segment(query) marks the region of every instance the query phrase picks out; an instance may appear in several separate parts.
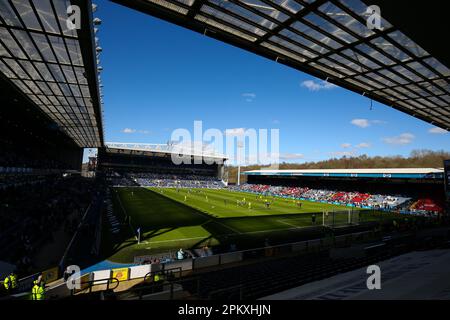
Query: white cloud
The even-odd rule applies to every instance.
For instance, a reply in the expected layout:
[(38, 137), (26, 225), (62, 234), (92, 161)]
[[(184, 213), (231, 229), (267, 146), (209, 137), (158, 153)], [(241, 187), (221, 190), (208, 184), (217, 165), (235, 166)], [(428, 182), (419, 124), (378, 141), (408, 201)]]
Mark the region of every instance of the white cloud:
[(359, 127), (364, 128), (368, 127), (369, 126), (370, 126), (369, 120), (365, 119), (354, 119), (351, 121), (351, 125), (352, 124)]
[(371, 144), (366, 142), (362, 142), (360, 143), (354, 147), (358, 148), (370, 148), (371, 146)]
[(224, 133), (225, 133), (226, 136), (243, 136), (245, 133), (245, 128), (234, 128), (230, 129), (226, 129)]
[(352, 151), (337, 151), (335, 152), (330, 152), (330, 155), (333, 157), (341, 157), (345, 156), (350, 157), (348, 156), (353, 156), (356, 154)]
[(372, 125), (380, 125), (385, 124), (388, 122), (381, 120), (377, 120), (359, 119), (353, 119), (351, 122), (351, 124), (362, 128), (366, 128)]
[(300, 159), (304, 158), (304, 155), (299, 153), (281, 153), (279, 158), (281, 159), (279, 160), (287, 160)]
[(409, 144), (413, 141), (415, 137), (413, 134), (409, 133), (403, 133), (398, 136), (384, 138), (383, 141), (388, 144), (397, 145), (405, 145)]
[(256, 98), (256, 94), (254, 93), (243, 93), (242, 95), (245, 99), (246, 102), (251, 102)]
[(130, 128), (126, 128), (121, 131), (122, 133), (131, 134), (135, 133), (146, 134), (150, 134), (150, 131), (146, 130), (138, 130)]
[(385, 124), (388, 122), (381, 120), (371, 120), (370, 122), (373, 124), (381, 124), (379, 125), (383, 124)]
[(306, 88), (310, 91), (316, 91), (323, 90), (332, 89), (336, 87), (337, 86), (333, 84), (322, 80), (318, 82), (317, 82), (313, 80), (306, 80), (301, 83), (301, 86)]
[(345, 143), (341, 144), (341, 147), (345, 149), (352, 147), (351, 146), (351, 144), (349, 143)]
[(428, 130), (429, 133), (434, 134), (446, 134), (447, 132), (446, 130), (438, 127), (433, 127)]

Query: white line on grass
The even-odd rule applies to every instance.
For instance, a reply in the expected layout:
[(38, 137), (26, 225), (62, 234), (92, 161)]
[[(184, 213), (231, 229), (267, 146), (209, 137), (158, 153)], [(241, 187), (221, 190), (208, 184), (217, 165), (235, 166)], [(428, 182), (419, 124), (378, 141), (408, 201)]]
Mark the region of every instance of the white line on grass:
[(146, 244), (150, 244), (161, 243), (169, 242), (186, 241), (193, 240), (206, 239), (209, 237), (207, 236), (202, 236), (204, 237), (200, 237), (184, 238), (174, 239), (166, 240), (154, 241), (150, 241)]
[[(243, 234), (243, 233), (229, 226), (227, 226), (227, 225), (217, 221), (218, 220), (215, 220), (211, 219), (210, 221), (217, 223), (222, 226), (234, 232), (235, 233), (239, 234)], [(245, 235), (245, 232), (244, 233)]]
[[(125, 216), (126, 217), (128, 216), (126, 211), (123, 205), (119, 195), (117, 192), (116, 195), (117, 199), (118, 197), (119, 203), (122, 209)], [(134, 227), (133, 227), (131, 222), (129, 218), (128, 220), (129, 222), (129, 226), (131, 230), (133, 235), (135, 235), (136, 240), (138, 240), (136, 235), (135, 234)]]
[[(218, 221), (215, 219), (210, 219), (206, 222), (215, 222), (224, 227), (238, 234), (242, 234), (243, 233), (239, 231)], [(203, 217), (204, 218), (205, 218), (205, 214), (209, 216), (209, 214), (207, 213), (203, 214), (195, 211), (192, 212)], [(183, 205), (187, 206), (196, 210), (200, 210), (200, 211), (202, 210), (186, 204)], [(163, 195), (166, 197), (173, 200), (178, 202), (181, 203), (181, 202), (176, 199)]]
[[(242, 235), (250, 234), (265, 233), (279, 231), (296, 231), (300, 229), (304, 229), (315, 228), (310, 226), (304, 227), (300, 227), (299, 226), (295, 227), (278, 229), (271, 229), (254, 231), (244, 232), (239, 233)], [(187, 241), (192, 240), (207, 239), (208, 237), (209, 236), (204, 236), (202, 237), (182, 238), (176, 239), (153, 241), (150, 240), (147, 244), (165, 243), (168, 242)], [(218, 236), (232, 236), (236, 234), (234, 233), (230, 233), (228, 234), (222, 234)], [(150, 248), (145, 248), (148, 249), (152, 249)]]
[(301, 228), (303, 228), (296, 225), (290, 223), (282, 220), (276, 220), (277, 222), (285, 224), (297, 229)]

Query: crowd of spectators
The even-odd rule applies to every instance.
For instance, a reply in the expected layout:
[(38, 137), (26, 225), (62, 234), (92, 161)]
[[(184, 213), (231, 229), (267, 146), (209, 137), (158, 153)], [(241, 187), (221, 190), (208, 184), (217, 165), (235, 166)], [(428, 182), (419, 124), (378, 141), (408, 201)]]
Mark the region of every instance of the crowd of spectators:
[(223, 183), (214, 176), (206, 176), (190, 174), (185, 174), (181, 175), (171, 174), (147, 173), (134, 173), (127, 176), (133, 181), (134, 181), (141, 186), (159, 187), (186, 188), (199, 188), (218, 189), (224, 187)]
[(443, 212), (444, 210), (444, 204), (440, 202), (430, 198), (422, 198), (415, 201), (409, 206), (409, 210), (413, 213), (417, 214), (428, 215), (431, 213), (438, 212)]
[(128, 187), (137, 186), (139, 185), (132, 179), (128, 176), (126, 175), (122, 175), (116, 172), (111, 172), (107, 174), (106, 179), (107, 183), (112, 186)]
[[(375, 194), (353, 191), (345, 191), (321, 189), (314, 189), (306, 187), (294, 187), (276, 186), (257, 184), (244, 184), (239, 186), (231, 186), (230, 188), (241, 191), (245, 191), (255, 193), (275, 196), (288, 197), (313, 201), (323, 201), (329, 203), (344, 205), (348, 205), (365, 208), (396, 210), (412, 201), (412, 197), (397, 195)], [(401, 208), (406, 212), (427, 214), (432, 213), (436, 214), (443, 212), (443, 206), (440, 206), (435, 200), (427, 198), (428, 199), (421, 199), (412, 202), (414, 204)]]
[(57, 241), (53, 236), (55, 231), (61, 228), (70, 235), (74, 233), (86, 209), (91, 201), (95, 187), (92, 181), (79, 177), (72, 177), (50, 176), (36, 180), (29, 176), (30, 184), (11, 185), (0, 190), (0, 197), (2, 201), (0, 205), (0, 256), (2, 260), (15, 264), (19, 274), (28, 274), (34, 269), (33, 258), (46, 243)]
[[(25, 168), (28, 169), (36, 168), (43, 169), (61, 169), (67, 166), (53, 159), (50, 159), (43, 154), (39, 156), (35, 155), (40, 151), (35, 149), (31, 150), (23, 146), (17, 147), (13, 142), (4, 140), (0, 138), (0, 173), (7, 171), (14, 171), (18, 172)], [(20, 148), (20, 152), (16, 152), (16, 148)]]

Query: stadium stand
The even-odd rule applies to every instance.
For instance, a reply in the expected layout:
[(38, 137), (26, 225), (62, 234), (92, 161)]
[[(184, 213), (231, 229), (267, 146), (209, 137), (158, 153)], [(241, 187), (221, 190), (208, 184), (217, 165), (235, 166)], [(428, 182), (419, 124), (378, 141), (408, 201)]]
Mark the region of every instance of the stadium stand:
[(181, 175), (160, 174), (148, 173), (134, 173), (127, 176), (141, 186), (162, 187), (169, 187), (192, 188), (201, 188), (218, 189), (224, 187), (223, 183), (215, 177), (207, 176), (202, 176), (189, 174)]
[[(8, 263), (0, 264), (15, 267), (19, 277), (28, 276), (20, 282), (32, 282), (43, 269), (50, 267), (59, 268), (54, 274), (55, 279), (68, 261), (84, 266), (92, 265), (92, 257), (100, 259), (103, 221), (113, 234), (129, 230), (125, 217), (116, 217), (111, 192), (115, 186), (149, 186), (223, 189), (223, 163), (202, 163), (173, 164), (171, 156), (174, 152), (169, 144), (164, 148), (128, 147), (124, 144), (109, 145), (104, 142), (103, 134), (101, 89), (97, 65), (100, 50), (95, 34), (90, 1), (79, 1), (82, 25), (78, 30), (65, 30), (63, 25), (67, 12), (61, 1), (52, 2), (50, 7), (39, 1), (27, 2), (22, 13), (20, 1), (6, 1), (0, 7), (4, 53), (0, 61), (0, 178), (0, 257)], [(249, 177), (249, 184), (231, 188), (236, 190), (318, 201), (428, 215), (443, 212), (441, 171), (435, 170), (417, 178), (406, 178), (390, 181), (377, 177), (372, 180), (335, 177), (331, 179), (313, 177), (302, 184), (294, 177)], [(298, 60), (299, 55), (290, 53), (274, 44), (269, 48), (265, 39), (248, 30), (242, 34), (255, 38), (246, 44), (239, 38), (239, 46), (264, 45), (258, 51), (266, 56), (304, 71), (304, 66), (309, 65), (310, 73), (360, 93), (365, 93), (368, 85), (373, 99), (390, 105), (395, 97), (394, 107), (448, 130), (448, 117), (444, 117), (444, 95), (429, 91), (429, 83), (447, 92), (444, 74), (448, 69), (428, 53), (419, 57), (406, 48), (410, 45), (420, 49), (410, 38), (404, 37), (405, 44), (393, 39), (388, 40), (409, 52), (411, 61), (392, 61), (416, 74), (416, 80), (406, 80), (399, 71), (383, 69), (386, 73), (379, 78), (350, 84), (345, 73)], [(239, 287), (239, 298), (257, 298), (274, 291), (322, 278), (374, 262), (404, 251), (410, 244), (408, 238), (398, 242), (386, 251), (377, 251), (361, 257), (331, 258), (328, 252), (321, 251), (306, 255), (298, 255), (261, 261), (255, 255), (253, 263), (241, 265), (186, 277), (185, 289), (197, 293), (197, 298), (231, 298), (230, 287)], [(435, 228), (440, 219), (417, 219), (411, 217), (368, 226), (367, 233), (414, 232), (422, 228)], [(203, 259), (216, 259), (221, 251), (205, 247), (184, 250), (187, 259), (178, 259), (172, 254), (163, 254), (146, 262), (164, 269), (166, 263), (181, 263)], [(78, 175), (82, 163), (83, 148), (98, 148), (98, 179), (87, 179)], [(219, 39), (225, 37), (234, 44), (230, 31), (241, 14), (233, 13), (236, 18), (226, 29), (210, 25), (205, 29), (201, 20), (195, 22), (196, 29), (204, 34), (216, 34)], [(422, 108), (423, 98), (402, 99), (398, 89), (383, 88), (389, 78), (409, 95), (414, 94), (414, 84), (426, 91), (425, 102), (431, 111)], [(192, 19), (206, 4), (196, 0), (192, 8), (180, 1), (172, 1), (170, 7), (188, 12), (185, 19)], [(417, 63), (426, 69), (427, 64), (439, 78), (431, 81), (411, 68), (410, 63)], [(325, 0), (305, 5), (307, 12), (324, 16), (326, 20), (335, 19), (318, 9), (320, 4), (335, 5)], [(386, 44), (384, 37), (399, 31), (393, 25), (391, 30), (370, 40), (355, 38), (360, 44), (374, 46), (376, 38)], [(152, 6), (154, 14), (162, 10), (166, 20), (171, 20), (169, 10), (153, 1), (147, 1), (143, 6)], [(340, 40), (336, 43), (340, 48), (325, 50), (341, 58), (354, 60), (340, 49), (347, 45)], [(286, 12), (291, 24), (304, 13), (294, 15), (273, 2), (273, 8)], [(338, 12), (344, 7), (353, 22), (360, 18), (351, 8), (339, 3)], [(390, 61), (389, 53), (373, 48), (371, 53), (378, 53), (382, 61)], [(319, 227), (333, 236), (350, 230)], [(123, 240), (112, 245), (129, 246), (130, 233), (123, 232)], [(184, 25), (189, 23), (178, 13), (177, 23)], [(46, 27), (36, 31), (29, 20)], [(318, 46), (324, 45), (325, 41), (309, 37)], [(284, 32), (287, 25), (281, 25), (274, 33)], [(261, 253), (271, 248), (265, 240)], [(350, 71), (351, 67), (340, 63), (340, 69)], [(373, 64), (375, 55), (364, 53)], [(261, 18), (276, 19), (260, 12)], [(348, 28), (335, 20), (337, 28)], [(46, 19), (54, 22), (49, 31)], [(232, 2), (240, 8), (249, 4)], [(204, 213), (200, 217), (211, 221)], [(325, 239), (313, 239), (322, 244)], [(360, 68), (362, 62), (353, 60)], [(237, 251), (230, 244), (230, 251)], [(357, 78), (364, 75), (358, 71)], [(188, 153), (189, 160), (195, 156)]]
[(448, 281), (445, 281), (447, 271), (446, 269), (450, 259), (450, 252), (447, 245), (433, 250), (422, 250), (414, 251), (376, 263), (383, 271), (382, 290), (367, 290), (365, 283), (367, 279), (367, 266), (358, 269), (304, 285), (267, 296), (261, 300), (389, 300), (404, 300), (406, 296), (410, 300), (448, 300), (450, 288)]
[(138, 184), (133, 180), (125, 174), (123, 174), (123, 175), (113, 171), (110, 171), (105, 174), (106, 181), (107, 181), (109, 185), (114, 187), (115, 186), (119, 187), (122, 186), (122, 187), (129, 186), (138, 186)]
[[(93, 181), (88, 180), (78, 177), (61, 178), (57, 177), (45, 177), (33, 183), (17, 186), (10, 186), (0, 190), (0, 197), (7, 200), (3, 202), (0, 208), (0, 255), (2, 259), (15, 264), (20, 275), (26, 275), (33, 271), (48, 267), (53, 264), (58, 263), (63, 251), (55, 252), (46, 257), (47, 265), (34, 266), (33, 261), (45, 245), (60, 240), (53, 237), (60, 228), (70, 237), (75, 231), (85, 210), (91, 201), (95, 188)], [(63, 244), (62, 249), (66, 249)]]
[(223, 158), (219, 156), (215, 158), (220, 162), (208, 163), (203, 158), (201, 163), (194, 163), (194, 157), (191, 153), (186, 155), (191, 159), (190, 163), (175, 164), (172, 160), (172, 153), (168, 150), (162, 150), (158, 151), (148, 150), (117, 148), (111, 147), (107, 145), (103, 148), (99, 148), (98, 156), (99, 170), (121, 173), (136, 173), (141, 174), (145, 173), (179, 175), (186, 176), (191, 175), (221, 178), (223, 173)]
[[(265, 259), (258, 258), (258, 249), (250, 250), (244, 253), (249, 258), (245, 264), (206, 268), (188, 273), (180, 279), (173, 279), (167, 282), (167, 290), (172, 291), (174, 287), (182, 288), (187, 294), (186, 299), (242, 300), (255, 299), (290, 288), (303, 285), (317, 280), (324, 279), (359, 268), (368, 266), (411, 251), (446, 247), (448, 240), (448, 228), (440, 229), (433, 233), (427, 232), (423, 225), (417, 229), (418, 225), (402, 222), (401, 230), (393, 230), (381, 238), (357, 242), (353, 245), (333, 249), (324, 247), (311, 252), (301, 253), (282, 253), (278, 256), (267, 255), (269, 248), (262, 249), (266, 254)], [(146, 294), (154, 293), (154, 285), (146, 283), (135, 287), (130, 292), (134, 294), (117, 295), (117, 299), (142, 299)]]
[(444, 208), (443, 204), (438, 201), (434, 199), (429, 198), (425, 198), (423, 199), (419, 199), (415, 202), (409, 207), (409, 210), (414, 213), (424, 213), (424, 214), (432, 212), (443, 212)]
[(266, 171), (262, 170), (248, 171), (244, 173), (248, 179), (247, 184), (242, 185), (237, 189), (253, 192), (262, 193), (266, 192), (285, 197), (293, 197), (306, 200), (340, 204), (371, 209), (395, 211), (407, 214), (437, 215), (444, 213), (444, 194), (442, 186), (444, 173), (442, 169), (424, 168), (394, 169), (333, 169), (285, 170)]
[[(325, 201), (331, 203), (356, 206), (360, 207), (378, 209), (396, 210), (405, 203), (412, 200), (411, 197), (376, 194), (363, 193), (355, 191), (353, 192), (330, 190), (316, 189), (293, 187), (287, 187), (264, 185), (244, 184), (238, 187), (229, 187), (235, 190), (253, 192), (253, 193), (274, 195), (305, 200), (320, 201)], [(443, 207), (438, 205), (435, 200), (429, 199), (420, 199), (411, 206), (401, 210), (405, 212), (409, 211), (413, 213), (443, 213)]]

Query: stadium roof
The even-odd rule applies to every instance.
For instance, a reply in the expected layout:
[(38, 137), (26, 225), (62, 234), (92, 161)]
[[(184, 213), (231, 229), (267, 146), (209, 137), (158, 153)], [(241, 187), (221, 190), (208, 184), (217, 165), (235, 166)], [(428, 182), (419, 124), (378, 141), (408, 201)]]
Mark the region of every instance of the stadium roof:
[(207, 145), (197, 145), (187, 146), (178, 144), (154, 144), (132, 143), (106, 142), (105, 145), (108, 149), (115, 149), (137, 151), (156, 153), (174, 154), (195, 156), (216, 159), (226, 160), (228, 158), (226, 156), (218, 153), (211, 149), (209, 149)]
[[(11, 0), (1, 0), (0, 5), (0, 77), (5, 77), (9, 80), (35, 105), (57, 124), (59, 128), (75, 141), (79, 147), (100, 147), (103, 143), (102, 115), (99, 96), (96, 57), (94, 42), (94, 37), (91, 2), (87, 0), (58, 0), (54, 1), (44, 0), (37, 1)], [(77, 30), (71, 30), (67, 27), (68, 9), (69, 5), (76, 5), (80, 8), (81, 22), (81, 28)]]
[(300, 176), (323, 177), (350, 177), (357, 178), (355, 177), (370, 178), (414, 178), (418, 179), (423, 178), (443, 178), (444, 173), (444, 169), (428, 168), (384, 168), (380, 169), (319, 169), (289, 170), (253, 170), (244, 172), (245, 175), (276, 176)]
[[(399, 1), (372, 1), (383, 5), (381, 14), (383, 30), (367, 28), (367, 4), (357, 0), (113, 0), (113, 1), (188, 28), (203, 34), (277, 61), (363, 95), (447, 130), (450, 128), (450, 96), (448, 52), (444, 49), (439, 52), (445, 40), (430, 42), (430, 33), (419, 30), (440, 23), (444, 26), (430, 31), (442, 37), (448, 19), (438, 6), (424, 3), (418, 6)], [(411, 10), (420, 15), (420, 20), (413, 20), (406, 28), (404, 24)], [(385, 12), (391, 21), (384, 20), (384, 9), (393, 7), (393, 2), (397, 5), (396, 11)], [(415, 42), (420, 38), (429, 45), (425, 48)], [(425, 10), (432, 13), (428, 20), (424, 20)]]

